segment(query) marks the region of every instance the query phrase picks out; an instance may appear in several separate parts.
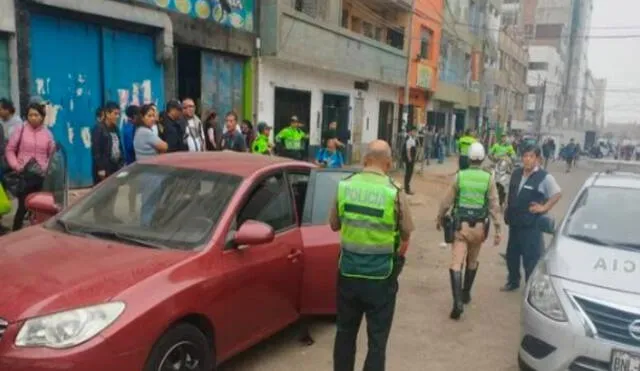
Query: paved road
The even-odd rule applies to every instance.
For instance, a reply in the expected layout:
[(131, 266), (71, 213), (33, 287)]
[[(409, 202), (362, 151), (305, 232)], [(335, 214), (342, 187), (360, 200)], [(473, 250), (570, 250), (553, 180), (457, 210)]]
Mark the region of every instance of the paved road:
[[(460, 322), (453, 322), (448, 318), (451, 302), (448, 274), (449, 250), (438, 247), (443, 237), (434, 229), (435, 208), (446, 186), (446, 173), (452, 173), (446, 164), (438, 168), (428, 169), (422, 177), (416, 176), (414, 187), (418, 194), (412, 199), (414, 219), (418, 229), (412, 239), (407, 265), (402, 275), (396, 316), (388, 350), (388, 370), (393, 371), (455, 370), (468, 369), (493, 371), (500, 370), (517, 370), (516, 356), (519, 344), (519, 311), (522, 297), (521, 293), (503, 293), (498, 290), (506, 279), (506, 267), (497, 252), (505, 250), (506, 240), (498, 250), (486, 245), (481, 254), (481, 263), (472, 303), (467, 309)], [(222, 371), (248, 370), (273, 371), (289, 370), (324, 371), (332, 368), (332, 350), (335, 327), (329, 320), (317, 320), (311, 329), (317, 343), (310, 347), (303, 347), (296, 342), (296, 330), (294, 326), (224, 364)], [(553, 212), (558, 218), (563, 216), (570, 201), (593, 168), (584, 164), (571, 174), (564, 174), (561, 164), (552, 164), (550, 168), (563, 188), (564, 196)], [(362, 364), (366, 346), (366, 336), (360, 336), (359, 343), (358, 365)]]

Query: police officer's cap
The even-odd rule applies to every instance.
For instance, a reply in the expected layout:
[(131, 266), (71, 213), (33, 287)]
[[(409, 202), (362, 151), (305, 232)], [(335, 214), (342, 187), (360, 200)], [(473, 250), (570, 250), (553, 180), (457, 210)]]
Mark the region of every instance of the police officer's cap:
[(258, 123), (257, 128), (258, 132), (261, 133), (267, 130), (273, 128), (266, 123), (267, 122), (262, 121)]

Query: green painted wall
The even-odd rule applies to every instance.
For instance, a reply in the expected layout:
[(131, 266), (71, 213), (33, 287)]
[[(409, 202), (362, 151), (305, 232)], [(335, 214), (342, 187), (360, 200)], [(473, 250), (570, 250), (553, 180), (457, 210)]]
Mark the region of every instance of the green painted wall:
[(244, 81), (243, 82), (244, 86), (243, 87), (243, 112), (242, 117), (249, 120), (253, 121), (253, 106), (254, 84), (254, 61), (251, 57), (251, 59), (247, 59), (244, 65), (243, 76)]

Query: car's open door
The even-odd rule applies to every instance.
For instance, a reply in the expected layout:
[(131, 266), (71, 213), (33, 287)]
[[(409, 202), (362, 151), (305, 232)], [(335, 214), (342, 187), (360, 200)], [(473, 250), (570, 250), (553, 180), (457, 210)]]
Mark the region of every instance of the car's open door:
[(339, 181), (354, 173), (357, 169), (313, 169), (310, 177), (304, 207), (301, 229), (304, 252), (304, 268), (300, 307), (301, 314), (336, 314), (336, 291), (339, 250), (339, 234), (331, 230), (328, 222), (330, 209), (335, 202), (337, 188)]
[[(51, 194), (57, 210), (63, 210), (68, 204), (68, 191), (69, 191), (67, 155), (63, 146), (57, 143), (55, 152), (50, 160), (44, 180), (43, 185), (42, 192), (46, 192)], [(44, 222), (56, 213), (51, 214), (38, 211), (31, 210), (30, 220), (31, 224), (38, 224)]]

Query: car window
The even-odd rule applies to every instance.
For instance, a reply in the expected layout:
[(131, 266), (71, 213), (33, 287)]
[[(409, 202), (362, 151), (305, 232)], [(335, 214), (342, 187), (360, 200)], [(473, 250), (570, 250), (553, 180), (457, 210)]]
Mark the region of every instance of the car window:
[[(59, 217), (66, 224), (69, 233), (99, 233), (102, 237), (109, 233), (163, 245), (170, 248), (190, 250), (204, 243), (209, 237), (243, 178), (234, 175), (165, 166), (134, 164), (111, 176), (78, 203), (73, 205)], [(58, 228), (60, 223), (53, 220), (46, 226)], [(110, 238), (117, 238), (111, 234)]]
[(600, 241), (604, 243), (613, 245), (618, 244), (640, 247), (640, 232), (636, 225), (640, 213), (637, 208), (629, 206), (640, 204), (640, 189), (605, 187), (589, 187), (581, 193), (574, 206), (567, 216), (567, 221), (562, 233), (567, 236), (580, 238), (586, 240)]
[(287, 176), (288, 182), (292, 190), (293, 197), (297, 219), (301, 222), (303, 216), (304, 204), (307, 192), (308, 184), (309, 184), (310, 172), (309, 170), (296, 170), (294, 171), (288, 171)]
[(322, 170), (314, 170), (312, 173), (306, 198), (303, 219), (303, 224), (312, 225), (324, 224), (328, 223), (330, 209), (335, 204), (338, 184), (341, 180), (353, 174), (353, 171), (341, 170), (330, 170), (324, 169)]
[(65, 150), (61, 145), (57, 144), (56, 146), (56, 150), (51, 158), (44, 178), (43, 187), (43, 191), (52, 193), (56, 204), (63, 207), (66, 206), (66, 197), (68, 189), (67, 166), (67, 159)]
[(246, 220), (254, 220), (263, 222), (269, 225), (276, 231), (283, 230), (296, 224), (289, 190), (285, 180), (284, 176), (282, 173), (270, 176), (258, 184), (252, 191), (250, 196), (238, 215), (236, 225), (241, 226)]

